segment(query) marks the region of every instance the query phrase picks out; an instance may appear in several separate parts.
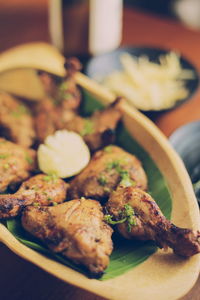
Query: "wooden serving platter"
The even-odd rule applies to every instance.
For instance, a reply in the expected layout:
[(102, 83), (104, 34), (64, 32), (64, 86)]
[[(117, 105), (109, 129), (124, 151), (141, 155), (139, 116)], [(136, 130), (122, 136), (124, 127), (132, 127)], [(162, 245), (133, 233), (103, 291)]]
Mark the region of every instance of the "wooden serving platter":
[[(8, 230), (3, 224), (0, 224), (0, 240), (19, 256), (33, 263), (39, 267), (64, 281), (76, 286), (87, 290), (106, 298), (116, 300), (132, 299), (137, 300), (147, 300), (151, 299), (158, 300), (169, 300), (178, 299), (188, 292), (192, 287), (197, 279), (200, 267), (200, 255), (196, 255), (188, 259), (184, 259), (177, 256), (170, 252), (158, 251), (142, 264), (124, 274), (113, 279), (102, 281), (94, 279), (89, 279), (85, 276), (27, 247), (18, 241)], [(172, 148), (165, 137), (160, 131), (149, 119), (126, 103), (123, 103), (121, 108), (123, 112), (123, 121), (130, 134), (149, 154), (155, 162), (167, 181), (173, 199), (172, 220), (177, 226), (186, 227), (193, 229), (200, 229), (200, 224), (199, 211), (197, 203), (190, 180), (183, 164), (180, 158)], [(77, 83), (105, 104), (111, 103), (114, 99), (113, 95), (85, 76), (81, 73), (77, 73), (76, 78)]]

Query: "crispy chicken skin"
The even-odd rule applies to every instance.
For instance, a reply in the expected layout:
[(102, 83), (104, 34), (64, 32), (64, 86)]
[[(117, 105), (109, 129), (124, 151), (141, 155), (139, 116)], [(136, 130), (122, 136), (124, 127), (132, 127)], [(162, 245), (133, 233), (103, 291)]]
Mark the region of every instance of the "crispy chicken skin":
[(13, 186), (21, 182), (26, 179), (30, 176), (30, 172), (34, 170), (36, 166), (36, 153), (34, 150), (25, 148), (19, 145), (13, 143), (2, 138), (0, 138), (0, 193), (5, 192), (8, 186)]
[(83, 198), (63, 203), (54, 207), (27, 207), (24, 211), (22, 217), (22, 226), (30, 233), (41, 240), (53, 251), (57, 253), (61, 253), (76, 263), (87, 267), (93, 276), (101, 275), (108, 265), (109, 261), (109, 256), (112, 251), (112, 239), (111, 241), (112, 229), (103, 220), (104, 216), (100, 205), (97, 201)]
[(64, 110), (63, 111), (62, 106), (56, 106), (52, 99), (48, 98), (42, 100), (40, 104), (38, 104), (36, 110), (35, 123), (35, 127), (38, 141), (42, 143), (48, 135), (52, 135), (56, 130), (63, 129), (63, 121), (68, 122), (74, 118), (75, 114), (75, 112), (71, 110)]
[(28, 147), (32, 145), (34, 141), (35, 137), (34, 124), (33, 119), (28, 108), (14, 97), (10, 95), (0, 91), (0, 132), (1, 136), (5, 137), (22, 146)]
[(86, 119), (76, 115), (70, 120), (65, 124), (65, 129), (77, 132), (81, 135), (91, 150), (94, 151), (99, 149), (109, 144), (114, 143), (115, 137), (115, 129), (122, 115), (120, 108), (121, 102), (123, 101), (122, 98), (118, 97), (115, 102), (102, 111), (96, 111), (91, 117)]
[[(48, 97), (54, 99), (55, 103), (57, 104), (61, 104), (61, 102), (64, 102), (64, 107), (67, 109), (77, 110), (80, 104), (80, 92), (74, 79), (74, 75), (79, 71), (81, 70), (82, 66), (79, 61), (79, 60), (73, 57), (67, 60), (65, 64), (66, 72), (67, 70), (67, 75), (61, 80), (57, 77), (51, 74), (47, 73), (43, 71), (39, 72), (39, 76)], [(68, 100), (69, 101), (64, 101), (64, 100)]]
[(118, 230), (121, 234), (123, 236), (128, 239), (151, 240), (155, 241), (157, 245), (161, 248), (171, 247), (176, 254), (187, 257), (191, 256), (200, 252), (200, 232), (188, 229), (177, 227), (168, 220), (165, 217), (154, 200), (150, 195), (138, 188), (130, 187), (118, 186), (117, 190), (112, 193), (106, 205), (106, 209), (115, 220), (119, 220), (127, 204), (133, 208), (133, 212), (134, 224), (129, 228), (127, 221), (117, 225)]
[(37, 135), (39, 142), (43, 142), (48, 135), (53, 134), (57, 130), (65, 128), (65, 124), (72, 120), (79, 108), (81, 100), (81, 94), (79, 89), (74, 79), (74, 75), (79, 69), (79, 64), (77, 60), (71, 59), (67, 64), (67, 76), (61, 82), (57, 82), (51, 75), (43, 72), (39, 75), (43, 83), (48, 96), (44, 99), (38, 104), (36, 104), (35, 111), (35, 127)]
[(147, 187), (147, 178), (139, 160), (133, 155), (116, 146), (112, 145), (105, 148), (95, 153), (87, 167), (78, 175), (71, 181), (69, 191), (69, 199), (73, 199), (82, 197), (86, 197), (92, 198), (98, 200), (105, 200), (110, 194), (112, 190), (116, 188), (120, 181), (123, 179), (124, 175), (129, 176), (132, 181), (136, 184), (134, 185), (141, 188), (145, 190)]
[(39, 206), (45, 206), (54, 205), (58, 203), (62, 203), (66, 198), (66, 194), (68, 186), (62, 179), (56, 178), (44, 174), (40, 174), (33, 177), (22, 183), (22, 184), (18, 191), (14, 194), (8, 194), (0, 195), (0, 219), (14, 217), (18, 215), (24, 207), (31, 205)]

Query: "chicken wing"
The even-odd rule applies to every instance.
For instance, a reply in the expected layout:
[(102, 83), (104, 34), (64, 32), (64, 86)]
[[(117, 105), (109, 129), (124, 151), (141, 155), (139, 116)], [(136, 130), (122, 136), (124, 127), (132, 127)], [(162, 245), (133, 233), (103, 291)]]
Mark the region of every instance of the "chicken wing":
[(0, 219), (5, 218), (15, 217), (20, 213), (23, 208), (29, 205), (40, 206), (44, 206), (55, 205), (63, 202), (66, 198), (66, 194), (68, 186), (62, 179), (56, 178), (51, 175), (39, 174), (22, 183), (22, 184), (18, 191), (14, 194), (8, 194), (0, 195)]
[(105, 109), (101, 111), (96, 111), (91, 117), (86, 119), (76, 115), (68, 121), (66, 123), (64, 127), (65, 129), (77, 132), (81, 135), (91, 150), (94, 151), (114, 142), (115, 138), (115, 129), (122, 115), (120, 108), (121, 102), (122, 100), (119, 96), (115, 102)]
[(30, 172), (35, 169), (36, 165), (35, 161), (36, 159), (36, 153), (34, 150), (25, 148), (19, 145), (13, 143), (2, 138), (0, 138), (0, 193), (5, 192), (8, 186), (14, 186), (20, 183), (26, 179), (30, 176)]
[(154, 200), (150, 195), (138, 188), (131, 187), (118, 186), (117, 190), (112, 193), (106, 205), (106, 210), (110, 213), (106, 217), (107, 223), (117, 223), (117, 227), (122, 236), (128, 239), (151, 240), (156, 242), (157, 245), (161, 248), (171, 247), (176, 254), (188, 257), (200, 252), (200, 232), (188, 229), (177, 227), (168, 220), (165, 217)]
[(52, 77), (51, 75), (43, 72), (39, 75), (43, 83), (48, 96), (47, 98), (42, 100), (39, 104), (36, 104), (35, 111), (35, 127), (37, 135), (39, 142), (43, 142), (48, 135), (53, 134), (57, 130), (65, 128), (65, 124), (72, 120), (79, 108), (81, 100), (81, 94), (79, 89), (74, 79), (74, 75), (79, 69), (79, 62), (75, 59), (70, 59), (66, 65), (67, 69), (67, 74), (66, 78), (61, 81)]
[(73, 200), (56, 206), (57, 207), (27, 207), (22, 214), (22, 225), (27, 231), (44, 242), (50, 249), (67, 257), (76, 263), (86, 266), (93, 275), (97, 276), (101, 275), (108, 265), (109, 261), (109, 256), (112, 251), (112, 239), (111, 241), (112, 228), (103, 221), (104, 216), (100, 204), (96, 201), (82, 198), (82, 199)]
[(130, 186), (132, 184), (145, 190), (147, 187), (147, 178), (139, 160), (133, 155), (127, 152), (116, 146), (108, 146), (94, 154), (90, 162), (86, 168), (78, 175), (71, 181), (69, 192), (69, 199), (74, 199), (79, 198), (82, 196), (92, 198), (98, 200), (106, 200), (110, 194), (112, 190), (116, 188), (120, 181), (124, 181), (129, 182)]
[(37, 138), (40, 143), (44, 142), (45, 138), (48, 136), (53, 134), (56, 130), (62, 129), (66, 126), (64, 126), (65, 122), (68, 122), (74, 118), (75, 114), (75, 112), (71, 110), (64, 110), (59, 106), (55, 106), (55, 105), (52, 100), (53, 99), (45, 98), (47, 99), (43, 99), (39, 105), (38, 104), (36, 110), (35, 123), (35, 127), (37, 135)]

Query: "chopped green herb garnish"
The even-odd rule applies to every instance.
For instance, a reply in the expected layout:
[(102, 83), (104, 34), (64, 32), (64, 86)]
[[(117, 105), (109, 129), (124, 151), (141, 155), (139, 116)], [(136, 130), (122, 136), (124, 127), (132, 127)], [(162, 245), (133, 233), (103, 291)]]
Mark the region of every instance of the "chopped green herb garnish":
[(52, 206), (57, 206), (59, 204), (56, 202), (51, 203), (54, 205)]
[(125, 173), (120, 177), (122, 178), (120, 182), (120, 185), (125, 186), (123, 187), (135, 186), (136, 182), (135, 184), (135, 181), (132, 180), (129, 175), (128, 173), (129, 172)]
[(25, 158), (28, 163), (31, 164), (33, 163), (33, 159), (28, 155), (30, 154), (26, 154), (26, 157)]
[(104, 189), (104, 192), (109, 193), (111, 192), (111, 189), (108, 187), (104, 187), (103, 191)]
[(5, 159), (9, 157), (11, 155), (7, 154), (0, 154), (0, 159)]
[(120, 161), (119, 160), (115, 160), (107, 163), (107, 168), (105, 169), (109, 170), (116, 169), (116, 171), (118, 167), (119, 169), (120, 165)]
[(3, 167), (5, 170), (9, 169), (10, 165), (7, 163), (3, 165)]
[(122, 211), (119, 215), (120, 218), (117, 220), (113, 220), (113, 217), (110, 215), (109, 214), (104, 216), (104, 220), (109, 224), (113, 224), (112, 225), (123, 223), (126, 222), (127, 224), (127, 231), (130, 232), (131, 232), (131, 230), (132, 226), (136, 226), (137, 224), (135, 217), (135, 213), (133, 208), (128, 204), (126, 204), (125, 203), (124, 208)]
[(38, 207), (39, 205), (39, 203), (38, 202), (34, 202), (33, 205), (34, 207)]
[(134, 213), (134, 211), (131, 205), (129, 204), (125, 204), (124, 207), (124, 215), (128, 217), (132, 216)]
[(67, 92), (66, 94), (65, 92), (63, 96), (64, 100), (69, 100), (73, 98), (72, 94), (71, 94)]
[(41, 193), (46, 196), (48, 196), (48, 193), (44, 191)]
[(67, 90), (69, 86), (67, 82), (65, 81), (64, 81), (60, 84), (59, 89), (61, 91), (66, 91)]
[(20, 116), (28, 113), (29, 112), (27, 108), (23, 105), (19, 105), (19, 106), (16, 111), (14, 111), (10, 114), (12, 114), (12, 116), (16, 117), (20, 117)]
[(55, 104), (59, 104), (60, 103), (64, 100), (68, 100), (72, 98), (73, 97), (72, 94), (67, 91), (69, 87), (67, 82), (65, 81), (61, 83), (58, 89), (58, 97)]
[(49, 181), (53, 180), (52, 179), (52, 177), (48, 175), (44, 177), (43, 176), (43, 180), (48, 182)]
[(112, 151), (112, 146), (110, 145), (106, 147), (103, 149), (103, 150), (108, 153), (111, 153)]
[(38, 191), (39, 189), (40, 188), (36, 185), (34, 185), (33, 187), (32, 185), (32, 190)]
[(127, 218), (127, 228), (128, 232), (131, 232), (131, 228), (132, 226), (136, 226), (137, 224), (135, 217), (135, 213), (134, 210), (131, 205), (127, 204), (125, 204), (124, 207), (124, 214)]
[(48, 197), (47, 200), (50, 201), (53, 199), (50, 197)]
[(50, 181), (55, 183), (57, 181), (58, 177), (56, 174), (50, 174), (43, 177), (44, 182), (45, 181), (50, 182)]
[(84, 127), (82, 131), (80, 133), (81, 136), (84, 136), (90, 134), (94, 132), (94, 125), (92, 121), (88, 119), (85, 119), (84, 122)]
[(115, 169), (118, 174), (120, 175), (121, 179), (120, 184), (127, 187), (128, 186), (133, 186), (135, 185), (135, 181), (131, 180), (130, 176), (128, 171), (124, 169), (123, 168), (124, 161), (119, 160), (115, 160), (110, 162), (107, 164), (107, 170), (110, 170)]
[(109, 215), (105, 215), (104, 218), (104, 220), (109, 224), (116, 225), (117, 224), (124, 223), (126, 220), (126, 218), (121, 219), (117, 221), (113, 220), (111, 215), (107, 214)]
[(98, 179), (99, 184), (103, 186), (107, 184), (107, 179), (104, 175), (100, 175)]

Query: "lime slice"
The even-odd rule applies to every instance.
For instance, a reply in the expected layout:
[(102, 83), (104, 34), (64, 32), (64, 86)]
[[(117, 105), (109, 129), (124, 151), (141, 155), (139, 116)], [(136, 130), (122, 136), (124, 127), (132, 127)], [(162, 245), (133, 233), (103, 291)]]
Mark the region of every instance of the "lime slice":
[(81, 136), (77, 133), (65, 130), (59, 130), (61, 131), (56, 131), (54, 135), (48, 136), (45, 140), (44, 144), (41, 144), (38, 149), (38, 161), (40, 170), (48, 174), (55, 174), (61, 178), (65, 178), (70, 177), (79, 173), (82, 169), (86, 167), (89, 162), (90, 158), (90, 153), (88, 148)]

